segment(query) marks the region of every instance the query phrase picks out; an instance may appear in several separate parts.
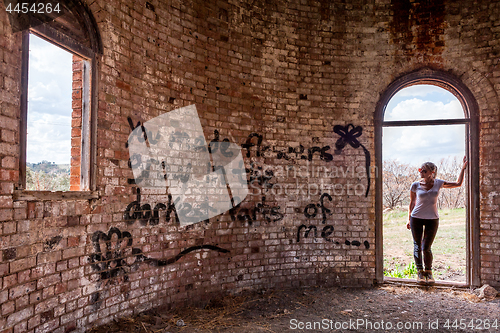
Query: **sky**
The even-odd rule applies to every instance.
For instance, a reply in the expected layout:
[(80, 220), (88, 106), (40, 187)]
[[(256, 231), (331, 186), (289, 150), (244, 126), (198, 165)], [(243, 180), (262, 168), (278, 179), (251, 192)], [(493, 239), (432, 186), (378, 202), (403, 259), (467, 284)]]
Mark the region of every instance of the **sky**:
[[(402, 163), (418, 166), (427, 161), (438, 163), (442, 158), (457, 157), (461, 160), (465, 154), (465, 125), (442, 125), (436, 126), (383, 127), (383, 160), (396, 160)], [(387, 105), (384, 120), (414, 120), (457, 119), (464, 118), (463, 108), (457, 98), (445, 89), (430, 85), (416, 85), (402, 89), (396, 93)]]
[(31, 34), (30, 41), (28, 88), (27, 163), (37, 163), (45, 160), (59, 164), (70, 164), (71, 144), (72, 80), (72, 54)]

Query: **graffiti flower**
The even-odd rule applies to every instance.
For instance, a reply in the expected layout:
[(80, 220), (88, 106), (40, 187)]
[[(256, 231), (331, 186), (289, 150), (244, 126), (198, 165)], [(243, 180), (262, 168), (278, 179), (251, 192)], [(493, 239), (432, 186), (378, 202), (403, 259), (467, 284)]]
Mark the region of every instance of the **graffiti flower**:
[(337, 125), (333, 128), (334, 132), (340, 135), (340, 138), (336, 141), (335, 145), (337, 154), (340, 154), (343, 148), (348, 144), (352, 147), (356, 149), (360, 147), (362, 148), (365, 154), (365, 165), (368, 183), (366, 192), (364, 197), (368, 196), (369, 191), (370, 187), (370, 169), (369, 171), (371, 161), (370, 152), (356, 139), (362, 135), (362, 126), (356, 126), (356, 128), (353, 124), (349, 124), (345, 126)]
[(131, 248), (133, 240), (131, 234), (126, 231), (122, 232), (117, 228), (111, 228), (107, 234), (101, 231), (95, 232), (92, 237), (92, 241), (95, 252), (90, 257), (91, 266), (99, 275), (99, 280), (106, 280), (118, 277), (122, 277), (124, 281), (128, 281), (128, 274), (135, 267), (137, 263), (145, 261), (147, 259), (142, 253), (141, 249)]

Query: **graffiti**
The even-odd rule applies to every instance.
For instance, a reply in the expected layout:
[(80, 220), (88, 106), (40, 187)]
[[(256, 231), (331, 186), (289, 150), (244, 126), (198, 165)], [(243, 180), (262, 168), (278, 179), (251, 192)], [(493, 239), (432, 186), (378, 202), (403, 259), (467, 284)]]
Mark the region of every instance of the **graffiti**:
[(322, 218), (322, 223), (325, 224), (327, 219), (327, 214), (331, 213), (331, 210), (330, 210), (324, 206), (324, 198), (326, 197), (330, 201), (332, 201), (332, 197), (327, 193), (323, 193), (320, 198), (320, 203), (318, 204), (308, 204), (304, 210), (304, 215), (308, 218), (315, 218), (318, 212), (318, 211), (317, 207), (322, 209), (321, 210)]
[[(158, 267), (170, 265), (176, 262), (189, 253), (199, 250), (210, 250), (222, 253), (229, 253), (230, 251), (214, 245), (201, 245), (189, 247), (173, 257), (165, 259), (156, 259), (147, 257), (140, 249), (132, 247), (133, 243), (132, 235), (126, 231), (121, 232), (118, 228), (112, 227), (107, 234), (101, 231), (95, 231), (91, 238), (93, 245), (94, 253), (89, 256), (89, 261), (93, 270), (97, 275), (98, 286), (99, 290), (91, 294), (90, 299), (90, 303), (96, 312), (103, 304), (102, 295), (108, 293), (101, 288), (108, 283), (128, 282), (129, 274), (137, 270), (141, 263), (148, 263), (149, 265)], [(128, 298), (127, 287), (121, 286), (122, 292)]]
[[(315, 155), (318, 155), (320, 159), (326, 162), (333, 162), (333, 154), (330, 152), (331, 148), (329, 145), (306, 148), (301, 144), (297, 147), (290, 146), (283, 148), (263, 144), (264, 139), (262, 134), (255, 133), (251, 133), (241, 145), (241, 148), (245, 151), (244, 155), (248, 158), (255, 157), (283, 159), (288, 161), (299, 160), (313, 161)], [(335, 154), (341, 154), (342, 150), (348, 145), (356, 149), (360, 147), (363, 149), (365, 156), (365, 173), (368, 179), (365, 196), (368, 195), (370, 187), (370, 172), (369, 172), (371, 160), (370, 153), (363, 144), (360, 143), (358, 139), (362, 134), (362, 127), (349, 124), (345, 126), (338, 125), (334, 126), (333, 131), (340, 135), (335, 144)], [(229, 150), (229, 139), (226, 138), (222, 139), (219, 131), (214, 129), (214, 137), (210, 142), (210, 146), (203, 145), (204, 137), (201, 136), (195, 139), (195, 150), (213, 153), (220, 151), (221, 155), (226, 157), (230, 157), (235, 153)], [(129, 161), (129, 166), (132, 168), (138, 167), (139, 163), (143, 163), (144, 167), (137, 179), (128, 179), (129, 184), (139, 183), (149, 178), (160, 162), (153, 160), (141, 162), (140, 157), (133, 154)], [(248, 183), (258, 179), (260, 185), (266, 183), (265, 189), (272, 188), (273, 184), (268, 183), (269, 178), (272, 177), (271, 170), (266, 170), (258, 175), (259, 171), (263, 171), (261, 166), (258, 171), (253, 164), (249, 170), (247, 167), (246, 172), (249, 176)], [(189, 163), (184, 170), (180, 167), (176, 174), (172, 176), (184, 183), (188, 182), (192, 167)], [(175, 142), (179, 143), (184, 142), (189, 139), (189, 135), (184, 132), (175, 132), (170, 139), (170, 143)], [(151, 132), (142, 129), (142, 142), (153, 136)], [(135, 126), (130, 118), (128, 123), (132, 129), (142, 126), (139, 121)], [(162, 162), (163, 174), (163, 178), (166, 179), (167, 172), (165, 162)], [(334, 167), (329, 177), (331, 178), (333, 174), (339, 176), (338, 168)], [(346, 178), (347, 174), (341, 166), (342, 176)], [(245, 178), (242, 175), (238, 175), (238, 179), (242, 182)], [(347, 171), (352, 167), (352, 174), (354, 177), (354, 166), (348, 167)], [(155, 142), (160, 138), (158, 133), (155, 137)], [(238, 172), (238, 170), (233, 170), (232, 173)], [(211, 170), (215, 170), (213, 166)]]
[(101, 294), (100, 292), (95, 292), (90, 295), (90, 305), (92, 305), (94, 309), (94, 311), (98, 310), (102, 305)]
[(186, 249), (182, 251), (174, 257), (168, 259), (162, 260), (153, 259), (149, 259), (153, 265), (160, 266), (165, 266), (174, 263), (180, 259), (185, 255), (191, 252), (203, 249), (217, 251), (215, 252), (225, 253), (229, 253), (230, 251), (226, 249), (221, 248), (217, 246), (211, 245), (201, 245), (197, 246), (194, 246)]
[[(241, 148), (246, 149), (246, 155), (249, 159), (252, 155), (252, 147), (255, 147), (255, 156), (258, 157), (270, 158), (275, 157), (278, 159), (283, 159), (287, 160), (298, 159), (312, 161), (315, 153), (319, 153), (320, 159), (329, 162), (333, 160), (333, 155), (327, 152), (330, 150), (330, 146), (319, 147), (315, 146), (307, 149), (307, 153), (305, 153), (305, 147), (301, 145), (297, 147), (288, 147), (283, 150), (274, 146), (262, 146), (263, 136), (257, 133), (251, 133), (246, 139), (245, 143), (241, 144)], [(256, 142), (254, 142), (254, 138), (256, 138)], [(274, 155), (272, 157), (270, 153)]]
[[(345, 242), (346, 245), (360, 246), (362, 244), (358, 241), (353, 241), (351, 242), (347, 240)], [(368, 241), (364, 241), (363, 244), (367, 250), (368, 248), (369, 250), (370, 245)]]
[[(313, 203), (306, 205), (303, 212), (304, 216), (308, 219), (314, 219), (320, 212), (322, 224), (326, 224), (329, 215), (331, 215), (331, 210), (325, 207), (325, 199), (331, 202), (333, 198), (327, 193), (323, 193), (320, 197), (319, 203)], [(314, 225), (301, 224), (298, 228), (296, 238), (297, 243), (301, 241), (301, 236), (304, 238), (308, 238), (311, 233), (313, 233), (312, 237), (317, 238), (318, 236), (318, 227)], [(334, 231), (334, 227), (331, 225), (326, 225), (322, 228), (320, 236), (326, 241), (334, 243), (338, 245), (341, 243), (330, 238)], [(345, 240), (345, 245), (359, 246), (362, 244), (358, 241), (353, 241)], [(366, 249), (369, 249), (370, 245), (368, 241), (366, 241), (363, 243)]]
[[(95, 252), (89, 258), (92, 267), (99, 275), (99, 280), (106, 280), (122, 276), (124, 281), (128, 281), (128, 275), (135, 267), (139, 262), (143, 262), (147, 259), (142, 253), (141, 249), (131, 248), (133, 241), (131, 234), (127, 231), (121, 232), (118, 228), (112, 227), (107, 234), (101, 231), (96, 231), (91, 238)], [(116, 239), (112, 238), (116, 235)]]
[[(321, 211), (322, 224), (326, 224), (329, 215), (331, 215), (331, 210), (325, 207), (325, 198), (332, 202), (332, 197), (327, 193), (323, 193), (320, 197), (319, 203), (315, 204), (313, 203), (306, 205), (303, 212), (304, 216), (309, 219), (313, 219), (317, 216), (319, 207)], [(314, 230), (314, 238), (317, 238), (317, 227), (313, 225), (307, 226), (303, 224), (298, 227), (297, 236), (297, 242), (300, 242), (301, 230), (306, 229), (304, 233), (304, 238), (308, 238), (309, 234)], [(329, 225), (325, 225), (321, 232), (321, 237), (325, 240), (329, 242), (334, 242), (328, 237), (333, 234), (334, 230), (333, 226)], [(334, 243), (339, 244), (338, 241)]]
[[(198, 114), (195, 105), (190, 105), (160, 115), (138, 126), (131, 125), (134, 129), (128, 138), (128, 146), (132, 171), (135, 179), (134, 183), (142, 189), (168, 191), (172, 196), (177, 211), (180, 224), (185, 225), (205, 221), (213, 217), (224, 213), (241, 202), (248, 195), (248, 186), (247, 181), (239, 182), (237, 177), (231, 172), (244, 163), (240, 146), (226, 139), (222, 139), (218, 131), (214, 132), (214, 139), (207, 144)], [(243, 165), (241, 172), (246, 172)]]
[(272, 188), (275, 184), (271, 182), (271, 181), (274, 176), (274, 171), (268, 169), (264, 170), (263, 167), (252, 162), (250, 168), (245, 168), (246, 172), (248, 176), (248, 183), (253, 185), (257, 184), (267, 190)]
[(265, 203), (265, 196), (262, 196), (261, 201), (255, 207), (251, 208), (242, 207), (242, 204), (239, 205), (233, 208), (229, 211), (232, 221), (246, 221), (250, 225), (257, 221), (261, 218), (269, 223), (270, 222), (276, 222), (281, 220), (285, 217), (280, 211), (280, 206), (273, 207)]
[[(252, 151), (255, 150), (254, 156), (268, 158), (276, 157), (278, 159), (290, 160), (297, 159), (312, 161), (315, 154), (318, 153), (321, 160), (328, 162), (333, 161), (333, 155), (327, 152), (332, 148), (327, 145), (322, 147), (318, 146), (311, 147), (307, 149), (301, 144), (297, 147), (292, 147), (278, 148), (277, 146), (263, 145), (263, 135), (256, 133), (251, 133), (240, 147), (246, 150), (246, 157), (252, 157)], [(226, 138), (221, 140), (219, 131), (214, 129), (214, 139), (211, 140), (207, 152), (214, 153), (219, 149), (224, 157), (232, 157), (234, 152), (228, 151), (230, 141)], [(153, 139), (153, 133), (145, 129), (144, 125), (139, 122), (135, 125), (130, 117), (128, 119), (129, 125), (132, 131), (141, 126), (142, 137), (137, 137), (140, 142), (155, 144), (161, 139), (160, 133), (156, 133)], [(169, 144), (172, 148), (174, 143), (185, 143), (189, 141), (190, 137), (186, 132), (175, 131), (169, 139)], [(203, 146), (204, 139), (201, 135), (195, 139), (195, 149), (199, 151), (207, 151), (207, 147)], [(128, 147), (128, 141), (125, 146)], [(255, 147), (255, 149), (250, 148)]]
[[(131, 225), (138, 221), (144, 226), (149, 225), (155, 226), (159, 224), (160, 220), (160, 211), (165, 211), (165, 223), (178, 223), (180, 215), (186, 218), (195, 218), (205, 216), (204, 210), (210, 209), (208, 203), (201, 202), (194, 206), (188, 203), (184, 203), (177, 211), (172, 200), (172, 196), (168, 194), (168, 203), (157, 203), (152, 210), (150, 204), (141, 205), (141, 190), (137, 189), (136, 200), (128, 205), (124, 213), (124, 220), (127, 224)], [(280, 206), (273, 207), (266, 203), (264, 195), (259, 203), (252, 208), (243, 207), (241, 203), (229, 210), (230, 215), (232, 220), (247, 221), (249, 225), (261, 218), (268, 222), (276, 222), (281, 220), (285, 217), (280, 211)]]
[[(263, 136), (257, 133), (253, 133), (248, 136), (246, 142), (240, 146), (242, 147), (242, 148), (247, 150), (246, 156), (249, 158), (251, 157), (251, 153), (250, 148), (255, 146), (256, 147), (257, 147), (256, 155), (257, 157), (261, 157), (261, 149), (263, 138)], [(257, 143), (252, 143), (253, 138), (257, 138)]]
[(371, 163), (370, 152), (356, 139), (362, 135), (362, 127), (358, 126), (354, 127), (351, 123), (345, 126), (337, 125), (333, 128), (334, 132), (340, 135), (340, 138), (336, 141), (335, 145), (337, 154), (340, 154), (343, 148), (348, 144), (356, 149), (360, 147), (363, 149), (365, 156), (365, 164), (367, 179), (368, 182), (365, 197), (367, 197), (369, 192), (370, 186), (370, 165)]
[[(136, 200), (127, 206), (124, 216), (125, 221), (129, 224), (139, 221), (143, 225), (157, 225), (160, 221), (160, 214), (166, 213), (166, 222), (171, 222), (172, 214), (175, 221), (179, 221), (179, 217), (186, 220), (194, 219), (208, 221), (207, 217), (213, 208), (203, 201), (194, 203), (184, 202), (175, 208), (176, 202), (172, 202), (172, 196), (168, 196), (168, 203), (158, 203), (152, 208), (150, 204), (141, 204), (140, 190), (138, 190)], [(247, 158), (256, 157), (281, 159), (289, 161), (296, 160), (312, 161), (315, 155), (325, 162), (333, 161), (330, 145), (315, 146), (308, 148), (301, 144), (296, 147), (291, 146), (283, 148), (263, 144), (264, 139), (263, 135), (256, 133), (251, 133), (241, 145)], [(322, 193), (318, 203), (309, 203), (302, 212), (307, 219), (321, 218), (322, 227), (303, 224), (298, 227), (297, 234), (297, 243), (302, 238), (315, 237), (319, 236), (329, 242), (334, 242), (331, 238), (335, 227), (326, 224), (332, 212), (327, 206), (327, 202), (334, 201), (329, 193)], [(276, 222), (285, 218), (279, 206), (273, 207), (266, 203), (266, 197), (261, 195), (261, 201), (252, 207), (248, 207), (248, 203), (243, 203), (237, 197), (238, 205), (233, 204), (229, 212), (232, 221), (242, 221), (251, 225), (257, 221)], [(341, 154), (346, 145), (356, 149), (361, 147), (365, 155), (365, 171), (369, 182), (364, 196), (368, 195), (370, 187), (370, 174), (369, 169), (371, 161), (370, 154), (364, 145), (360, 143), (358, 139), (362, 134), (362, 127), (349, 124), (345, 126), (337, 125), (333, 127), (333, 131), (340, 136), (335, 143), (335, 154)], [(266, 191), (278, 184), (272, 182), (275, 172), (252, 162), (249, 168), (244, 167), (244, 161), (239, 161), (239, 168), (234, 168), (229, 172), (238, 179), (261, 187)], [(230, 142), (228, 138), (223, 138), (218, 130), (214, 130), (212, 139), (208, 145), (204, 144), (205, 140), (203, 136), (197, 137), (193, 149), (211, 154), (218, 152), (220, 157), (232, 157), (235, 153), (229, 149)], [(135, 131), (140, 137), (141, 142), (156, 142), (162, 137), (149, 131), (139, 122), (135, 125), (129, 117), (129, 126), (134, 130), (141, 126), (141, 131)], [(189, 134), (181, 131), (175, 131), (169, 139), (169, 145), (184, 144), (189, 141)], [(186, 170), (182, 169), (175, 175), (180, 182), (186, 182), (191, 172), (191, 166), (187, 165)], [(140, 176), (147, 177), (150, 169), (155, 162), (151, 161), (147, 163)], [(132, 167), (140, 162), (140, 158), (132, 155), (128, 163)], [(356, 169), (352, 166), (345, 171), (341, 169), (344, 178), (350, 173), (354, 175)], [(346, 240), (344, 244), (352, 246), (361, 246), (360, 241), (350, 241)], [(162, 161), (163, 177), (167, 178), (165, 161)], [(339, 174), (339, 170), (336, 168), (330, 172), (330, 176)], [(347, 183), (347, 195), (352, 191), (351, 184)], [(214, 166), (207, 165), (207, 169), (215, 170)], [(368, 248), (369, 244), (366, 240), (363, 244)], [(356, 186), (354, 194), (358, 195)], [(309, 166), (306, 170), (309, 177)], [(299, 173), (304, 171), (299, 168)]]
[(159, 225), (160, 210), (164, 210), (166, 223), (170, 222), (172, 213), (174, 214), (174, 218), (173, 222), (176, 223), (178, 219), (177, 213), (174, 205), (172, 202), (172, 196), (168, 194), (168, 201), (166, 205), (163, 203), (157, 203), (153, 209), (151, 209), (151, 205), (147, 204), (141, 205), (141, 191), (138, 187), (136, 196), (136, 200), (129, 204), (126, 208), (124, 215), (124, 219), (127, 224), (132, 225), (135, 221), (139, 221), (143, 225)]
[[(304, 234), (304, 238), (308, 238), (309, 235), (312, 230), (314, 230), (314, 238), (317, 238), (317, 227), (313, 225), (310, 225), (309, 227), (304, 224), (303, 224), (298, 227), (297, 236), (297, 242), (300, 242), (300, 238), (302, 229), (307, 229)], [(332, 233), (333, 235), (334, 227), (330, 225), (326, 225), (323, 229), (321, 233), (321, 237), (325, 240), (329, 242), (333, 242), (333, 240), (328, 238)], [(340, 244), (337, 240), (336, 244)]]
[(44, 245), (44, 251), (47, 251), (52, 250), (59, 244), (63, 237), (59, 235), (54, 237), (53, 237), (49, 240), (46, 241)]
[(136, 271), (140, 263), (147, 263), (153, 266), (164, 266), (172, 264), (191, 252), (204, 249), (224, 253), (229, 253), (230, 251), (214, 245), (201, 245), (190, 247), (182, 251), (174, 257), (165, 259), (157, 259), (146, 257), (140, 249), (132, 247), (133, 241), (132, 235), (126, 231), (120, 231), (117, 227), (112, 227), (107, 234), (101, 231), (96, 231), (91, 238), (95, 252), (89, 256), (89, 261), (93, 269), (98, 275), (98, 281), (110, 280), (114, 278), (120, 278), (127, 282), (129, 273)]
[(226, 138), (219, 142), (220, 138), (219, 132), (218, 130), (214, 130), (214, 138), (210, 143), (208, 147), (209, 154), (213, 154), (217, 152), (217, 150), (220, 150), (221, 154), (225, 157), (232, 157), (234, 156), (234, 152), (228, 150), (230, 147), (230, 143), (229, 139)]
[[(314, 232), (313, 238), (318, 238), (318, 228), (313, 225), (308, 225), (303, 224), (298, 227), (296, 239), (297, 243), (301, 241), (302, 230), (306, 230), (303, 233), (303, 238), (308, 238), (312, 230)], [(338, 241), (334, 241), (328, 237), (332, 235), (334, 231), (334, 227), (331, 225), (327, 225), (323, 227), (321, 233), (321, 237), (326, 241), (334, 243), (338, 245), (341, 243)], [(344, 244), (354, 246), (358, 247), (362, 244), (358, 241), (353, 241), (345, 240)], [(371, 247), (368, 241), (364, 241), (363, 244), (367, 250)]]
[[(156, 144), (161, 138), (160, 132), (155, 135), (154, 139), (151, 131), (147, 131), (144, 126), (140, 121), (135, 125), (133, 123), (132, 119), (128, 116), (127, 120), (132, 131), (136, 129), (137, 127), (141, 127), (141, 130), (143, 134), (143, 138), (138, 137), (140, 138), (137, 139), (141, 142), (145, 142), (153, 144)], [(128, 147), (128, 142), (125, 143), (126, 147)]]

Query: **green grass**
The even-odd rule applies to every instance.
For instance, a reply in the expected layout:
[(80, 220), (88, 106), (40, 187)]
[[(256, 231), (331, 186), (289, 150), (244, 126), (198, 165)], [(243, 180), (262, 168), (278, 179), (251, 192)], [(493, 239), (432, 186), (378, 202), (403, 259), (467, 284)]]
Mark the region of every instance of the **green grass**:
[[(465, 281), (466, 255), (466, 251), (465, 208), (449, 210), (439, 210), (440, 223), (437, 234), (432, 247), (434, 258), (433, 268), (435, 277), (438, 279)], [(384, 273), (386, 276), (399, 275), (411, 278), (416, 278), (416, 270), (414, 273), (410, 268), (413, 261), (413, 240), (411, 235), (411, 231), (406, 228), (406, 223), (408, 219), (408, 214), (406, 209), (394, 210), (384, 214), (383, 236), (384, 266)], [(405, 275), (405, 269), (408, 274)]]
[(417, 270), (414, 262), (409, 263), (406, 267), (402, 269), (399, 265), (397, 265), (392, 269), (390, 269), (384, 270), (384, 275), (389, 277), (402, 278), (415, 278), (417, 274)]

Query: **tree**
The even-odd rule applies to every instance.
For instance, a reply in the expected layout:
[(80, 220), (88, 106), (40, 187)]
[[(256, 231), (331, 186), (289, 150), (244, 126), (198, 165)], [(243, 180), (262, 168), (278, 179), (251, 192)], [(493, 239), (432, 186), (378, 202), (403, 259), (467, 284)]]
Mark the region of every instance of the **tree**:
[[(452, 209), (465, 207), (466, 186), (462, 185), (462, 186), (458, 188), (448, 189), (441, 191), (438, 200), (438, 208), (447, 208)], [(438, 173), (437, 177), (444, 180), (449, 181), (455, 181), (459, 174), (461, 170), (462, 164), (462, 160), (456, 156), (452, 158), (453, 157), (449, 157), (441, 159), (438, 166)]]
[(48, 173), (42, 170), (37, 171), (33, 171), (30, 167), (26, 167), (26, 190), (53, 191), (68, 191), (70, 187), (70, 173), (66, 170), (59, 170), (57, 167), (57, 171), (52, 171)]
[[(399, 206), (409, 205), (409, 192), (411, 184), (419, 179), (419, 175), (416, 171), (417, 167), (401, 163), (395, 160), (387, 160), (383, 162), (383, 202), (384, 208), (388, 208), (393, 209)], [(466, 186), (462, 186), (458, 188), (448, 189), (440, 191), (438, 199), (438, 205), (439, 209), (446, 208), (452, 209), (465, 207), (466, 191)], [(461, 158), (455, 157), (448, 157), (440, 160), (437, 167), (437, 177), (446, 181), (455, 181), (459, 174), (462, 166)]]
[(410, 184), (418, 179), (417, 173), (412, 172), (415, 168), (407, 164), (403, 164), (395, 160), (387, 160), (383, 162), (383, 204), (385, 208), (395, 209), (394, 208), (408, 203), (409, 199)]

